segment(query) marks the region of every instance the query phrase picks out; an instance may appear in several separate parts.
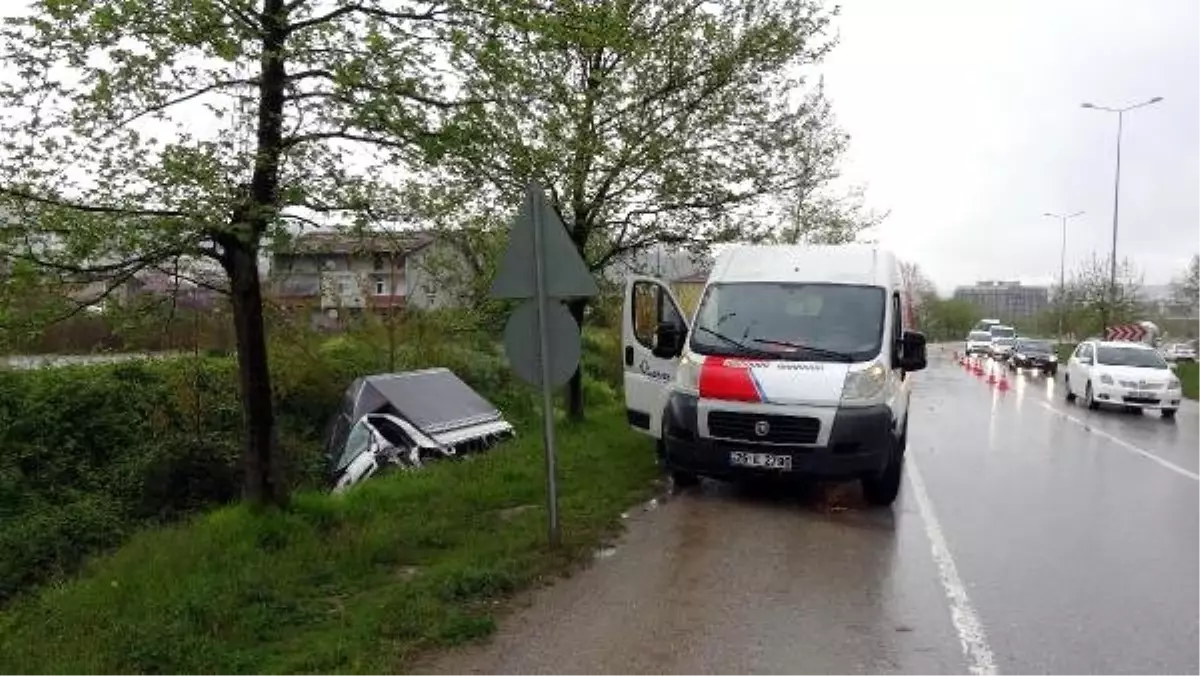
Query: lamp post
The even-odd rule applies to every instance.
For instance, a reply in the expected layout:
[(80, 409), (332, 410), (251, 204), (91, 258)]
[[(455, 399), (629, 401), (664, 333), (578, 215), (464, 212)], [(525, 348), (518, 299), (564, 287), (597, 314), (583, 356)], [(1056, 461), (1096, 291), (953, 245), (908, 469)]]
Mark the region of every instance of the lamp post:
[(1057, 218), (1061, 220), (1062, 230), (1062, 240), (1060, 258), (1060, 284), (1057, 301), (1059, 307), (1058, 318), (1058, 334), (1060, 345), (1063, 341), (1065, 308), (1064, 300), (1065, 292), (1065, 256), (1067, 227), (1067, 220), (1071, 218), (1079, 216), (1085, 213), (1084, 211), (1080, 211), (1070, 214), (1058, 214), (1046, 212), (1043, 216)]
[(1155, 97), (1144, 102), (1120, 108), (1114, 108), (1087, 103), (1082, 103), (1081, 107), (1094, 110), (1117, 113), (1118, 120), (1116, 146), (1116, 165), (1114, 185), (1114, 204), (1113, 211), (1112, 244), (1110, 259), (1110, 271), (1109, 302), (1102, 307), (1102, 332), (1107, 332), (1110, 313), (1116, 302), (1116, 248), (1118, 227), (1120, 172), (1120, 147), (1124, 113), (1162, 101), (1163, 97)]

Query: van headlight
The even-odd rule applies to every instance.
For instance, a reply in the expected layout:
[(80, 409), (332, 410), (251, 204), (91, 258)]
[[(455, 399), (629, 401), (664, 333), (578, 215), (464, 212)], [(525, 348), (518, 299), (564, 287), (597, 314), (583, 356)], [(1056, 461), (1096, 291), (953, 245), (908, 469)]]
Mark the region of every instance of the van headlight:
[(843, 401), (870, 401), (878, 398), (887, 383), (887, 370), (881, 365), (877, 363), (863, 370), (849, 371), (846, 376), (841, 397)]
[(1100, 377), (1100, 383), (1107, 385), (1114, 385), (1114, 380), (1110, 375), (1106, 374), (1102, 374)]
[(699, 390), (699, 378), (703, 362), (699, 360), (689, 351), (685, 351), (679, 362), (677, 369), (677, 374), (675, 379), (677, 389), (681, 392), (692, 394), (698, 394)]

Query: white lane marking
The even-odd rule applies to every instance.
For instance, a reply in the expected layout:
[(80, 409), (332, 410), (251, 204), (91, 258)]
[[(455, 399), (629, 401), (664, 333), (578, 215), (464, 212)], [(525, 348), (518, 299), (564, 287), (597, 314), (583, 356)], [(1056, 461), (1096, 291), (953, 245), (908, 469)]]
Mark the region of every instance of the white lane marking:
[(1200, 482), (1200, 475), (1190, 471), (1135, 445), (1097, 428), (1080, 419), (1065, 412), (1044, 401), (1039, 403), (1049, 411), (1082, 427), (1087, 431), (1097, 435), (1110, 441), (1122, 448), (1147, 458), (1181, 475)]
[(952, 624), (958, 634), (964, 655), (967, 660), (970, 673), (981, 675), (998, 674), (993, 655), (987, 641), (983, 627), (972, 606), (965, 587), (960, 578), (913, 454), (909, 453), (906, 459), (907, 472), (931, 548), (931, 552), (939, 570), (940, 580), (949, 601)]

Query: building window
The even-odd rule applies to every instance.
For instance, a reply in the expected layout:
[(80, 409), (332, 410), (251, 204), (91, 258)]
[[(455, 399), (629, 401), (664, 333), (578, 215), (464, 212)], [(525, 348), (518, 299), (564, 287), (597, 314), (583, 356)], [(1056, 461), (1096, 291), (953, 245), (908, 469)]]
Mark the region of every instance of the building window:
[(377, 279), (374, 283), (374, 291), (375, 295), (386, 295), (386, 285), (385, 281), (381, 279)]
[(382, 255), (376, 254), (374, 257), (373, 262), (374, 270), (378, 271), (384, 269), (384, 261)]

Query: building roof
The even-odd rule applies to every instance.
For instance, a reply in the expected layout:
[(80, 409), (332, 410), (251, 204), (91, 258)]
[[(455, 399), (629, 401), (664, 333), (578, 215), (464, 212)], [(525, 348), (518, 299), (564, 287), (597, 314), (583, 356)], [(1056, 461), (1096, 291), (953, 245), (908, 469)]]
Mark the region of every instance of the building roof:
[(421, 230), (406, 230), (404, 231), (370, 231), (362, 232), (316, 231), (304, 233), (296, 237), (286, 249), (277, 253), (296, 254), (341, 254), (364, 253), (410, 253), (425, 247), (433, 241), (435, 236), (432, 232)]

